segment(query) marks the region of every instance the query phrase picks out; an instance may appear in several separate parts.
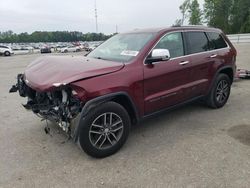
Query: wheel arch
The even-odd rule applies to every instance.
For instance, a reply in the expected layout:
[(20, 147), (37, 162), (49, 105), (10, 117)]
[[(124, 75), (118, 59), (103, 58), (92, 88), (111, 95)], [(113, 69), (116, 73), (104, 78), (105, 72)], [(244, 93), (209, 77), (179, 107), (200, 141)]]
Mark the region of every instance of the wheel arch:
[(5, 55), (7, 52), (10, 56), (11, 52), (8, 50), (6, 50), (6, 52), (5, 50), (3, 54)]
[(219, 68), (214, 75), (212, 79), (211, 83), (209, 87), (208, 93), (210, 93), (211, 90), (213, 86), (217, 76), (220, 74), (223, 74), (221, 73), (228, 75), (231, 81), (232, 84), (234, 80), (234, 70), (232, 66), (224, 66), (220, 68)]
[(224, 73), (224, 74), (228, 75), (231, 81), (232, 84), (234, 80), (234, 72), (232, 67), (224, 67), (226, 68), (222, 68), (219, 72), (218, 74)]
[(84, 118), (90, 111), (92, 109), (98, 106), (99, 105), (109, 101), (112, 101), (117, 103), (124, 107), (128, 113), (131, 119), (131, 123), (134, 124), (135, 124), (139, 121), (139, 117), (137, 109), (135, 104), (129, 95), (125, 92), (119, 92), (115, 93), (109, 94), (95, 98), (87, 102), (84, 106), (81, 112), (79, 121), (74, 132), (74, 141), (76, 141), (78, 140), (79, 132), (79, 128)]

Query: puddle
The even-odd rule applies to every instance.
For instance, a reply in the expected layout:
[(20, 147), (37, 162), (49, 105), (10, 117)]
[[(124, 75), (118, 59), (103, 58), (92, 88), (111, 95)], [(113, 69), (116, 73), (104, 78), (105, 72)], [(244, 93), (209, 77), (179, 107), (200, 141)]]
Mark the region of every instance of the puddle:
[(229, 129), (228, 132), (229, 135), (237, 140), (243, 144), (246, 145), (250, 146), (250, 125), (236, 125), (238, 126), (234, 126)]

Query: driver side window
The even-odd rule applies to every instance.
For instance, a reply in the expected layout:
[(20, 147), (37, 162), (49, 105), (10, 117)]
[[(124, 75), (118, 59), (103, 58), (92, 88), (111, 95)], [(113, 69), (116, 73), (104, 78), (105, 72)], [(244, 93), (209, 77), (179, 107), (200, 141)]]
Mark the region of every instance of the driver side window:
[(176, 32), (178, 33), (171, 33), (164, 36), (159, 42), (154, 49), (168, 49), (170, 53), (170, 57), (172, 58), (181, 57), (179, 56), (184, 56), (184, 51), (182, 35), (180, 32)]

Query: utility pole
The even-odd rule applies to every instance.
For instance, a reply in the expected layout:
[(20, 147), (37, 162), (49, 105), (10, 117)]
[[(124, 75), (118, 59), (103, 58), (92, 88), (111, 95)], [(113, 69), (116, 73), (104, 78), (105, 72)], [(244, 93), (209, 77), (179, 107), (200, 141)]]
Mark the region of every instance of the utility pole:
[(116, 25), (116, 33), (118, 33), (118, 25)]
[(97, 8), (97, 4), (96, 0), (95, 1), (95, 15), (96, 29), (96, 33), (98, 33), (98, 21)]

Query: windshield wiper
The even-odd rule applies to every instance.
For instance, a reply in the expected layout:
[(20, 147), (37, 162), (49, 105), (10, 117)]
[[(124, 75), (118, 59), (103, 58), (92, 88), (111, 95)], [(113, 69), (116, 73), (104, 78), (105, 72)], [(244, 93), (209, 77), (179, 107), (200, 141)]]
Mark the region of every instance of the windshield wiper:
[(97, 57), (93, 57), (97, 59), (111, 61), (108, 59), (103, 58), (99, 56)]

